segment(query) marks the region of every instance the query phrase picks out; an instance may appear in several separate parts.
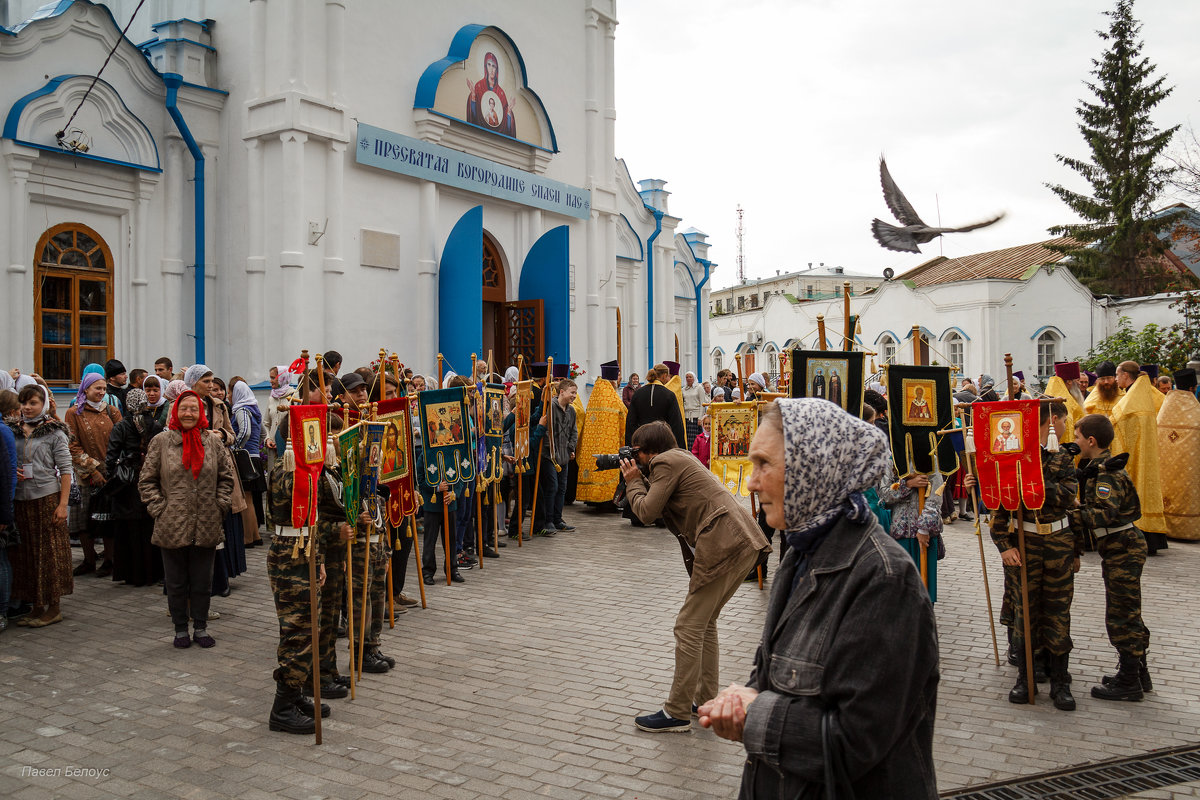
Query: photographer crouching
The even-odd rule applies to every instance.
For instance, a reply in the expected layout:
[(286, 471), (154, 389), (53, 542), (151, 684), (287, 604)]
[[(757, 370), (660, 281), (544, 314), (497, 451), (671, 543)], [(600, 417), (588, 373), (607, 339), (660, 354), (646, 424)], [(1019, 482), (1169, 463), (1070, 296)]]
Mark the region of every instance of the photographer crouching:
[(635, 718), (638, 729), (651, 732), (684, 731), (691, 727), (691, 716), (697, 706), (715, 697), (719, 689), (719, 651), (716, 622), (721, 611), (756, 563), (772, 551), (769, 543), (750, 514), (690, 452), (679, 447), (670, 425), (658, 420), (638, 427), (631, 438), (634, 458), (622, 458), (620, 464), (632, 513), (648, 525), (661, 517), (680, 542), (690, 579), (688, 590), (674, 627), (676, 643), (674, 680), (663, 710)]

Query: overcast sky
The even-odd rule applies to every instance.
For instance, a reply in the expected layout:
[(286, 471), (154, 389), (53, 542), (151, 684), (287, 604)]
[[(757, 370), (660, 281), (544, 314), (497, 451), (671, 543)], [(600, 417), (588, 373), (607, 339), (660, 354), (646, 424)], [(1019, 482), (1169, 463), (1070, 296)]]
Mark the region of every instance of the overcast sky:
[[(736, 282), (735, 208), (745, 209), (745, 254), (748, 279), (803, 268), (810, 262), (877, 274), (890, 265), (900, 273), (935, 255), (958, 256), (1046, 239), (1049, 225), (1076, 220), (1043, 183), (1056, 181), (1080, 192), (1088, 188), (1079, 176), (1056, 163), (1055, 154), (1087, 157), (1074, 111), (1104, 44), (1094, 31), (1106, 28), (1114, 0), (1008, 0), (998, 3), (952, 0), (737, 0), (619, 0), (616, 47), (617, 155), (625, 159), (635, 180), (652, 177), (668, 180), (669, 212), (710, 235), (717, 288)], [(1181, 123), (1200, 127), (1200, 0), (1141, 0), (1135, 6), (1146, 54), (1175, 90), (1154, 113), (1159, 128)], [(882, 250), (868, 228), (874, 216), (893, 223), (879, 189), (878, 158), (882, 152), (897, 183), (926, 223), (953, 225), (963, 225), (1005, 210), (1007, 218), (990, 228), (933, 241), (918, 255)]]

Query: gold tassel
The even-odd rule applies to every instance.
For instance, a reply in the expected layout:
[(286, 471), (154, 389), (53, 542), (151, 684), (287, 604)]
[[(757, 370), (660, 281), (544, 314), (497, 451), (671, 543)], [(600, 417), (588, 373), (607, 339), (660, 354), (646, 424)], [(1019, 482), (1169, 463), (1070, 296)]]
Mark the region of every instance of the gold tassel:
[(283, 456), (283, 469), (287, 472), (294, 473), (296, 467), (294, 454), (291, 440), (289, 439), (285, 448), (285, 452)]
[(338, 467), (338, 458), (333, 435), (331, 434), (327, 436), (325, 458), (324, 462), (326, 467), (332, 469)]
[(297, 560), (300, 556), (302, 542), (300, 537), (295, 537), (295, 539), (292, 551), (292, 558)]
[(1058, 452), (1060, 448), (1060, 443), (1053, 425), (1051, 425), (1047, 439), (1046, 448), (1048, 452)]

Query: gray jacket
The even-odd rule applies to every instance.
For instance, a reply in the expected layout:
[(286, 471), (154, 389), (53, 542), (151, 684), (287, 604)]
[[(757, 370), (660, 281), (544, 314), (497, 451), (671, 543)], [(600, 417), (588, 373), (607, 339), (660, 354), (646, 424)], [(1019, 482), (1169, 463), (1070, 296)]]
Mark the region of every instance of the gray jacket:
[[(577, 448), (578, 431), (575, 411), (572, 406), (562, 407), (555, 399), (550, 402), (552, 418), (552, 429), (554, 445), (553, 461), (564, 468), (571, 460), (571, 455)], [(537, 425), (531, 435), (530, 448), (531, 453), (536, 453), (540, 443), (546, 432), (542, 425)], [(541, 449), (542, 459), (551, 459), (550, 441), (547, 440)]]
[(810, 569), (791, 590), (797, 559), (796, 550), (789, 550), (776, 574), (762, 638), (749, 685), (761, 693), (748, 708), (744, 736), (747, 760), (740, 794), (741, 798), (821, 797), (823, 778), (822, 712), (837, 709), (831, 737), (841, 753), (856, 798), (937, 798), (937, 788), (931, 751), (938, 679), (938, 643), (932, 607), (911, 557), (874, 521), (859, 525), (842, 518), (810, 558)]

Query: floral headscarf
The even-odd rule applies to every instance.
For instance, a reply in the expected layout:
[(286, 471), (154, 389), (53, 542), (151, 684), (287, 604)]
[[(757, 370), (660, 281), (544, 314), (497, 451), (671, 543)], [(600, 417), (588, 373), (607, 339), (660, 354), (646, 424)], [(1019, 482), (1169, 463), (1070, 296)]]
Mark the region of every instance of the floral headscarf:
[(785, 524), (789, 532), (802, 532), (823, 527), (844, 513), (855, 522), (866, 521), (872, 514), (861, 492), (878, 484), (890, 465), (888, 439), (877, 427), (848, 413), (832, 402), (814, 398), (776, 400), (782, 415), (784, 442), (785, 485), (784, 500)]
[(273, 399), (278, 400), (286, 396), (292, 390), (290, 385), (292, 376), (289, 365), (277, 365), (275, 368), (277, 372), (277, 388), (272, 388), (270, 394)]
[(181, 380), (172, 380), (163, 391), (163, 397), (165, 402), (172, 403), (184, 392), (190, 390), (185, 382)]
[(147, 422), (143, 412), (150, 407), (147, 396), (142, 389), (133, 388), (126, 394), (126, 414), (141, 434), (145, 434)]

